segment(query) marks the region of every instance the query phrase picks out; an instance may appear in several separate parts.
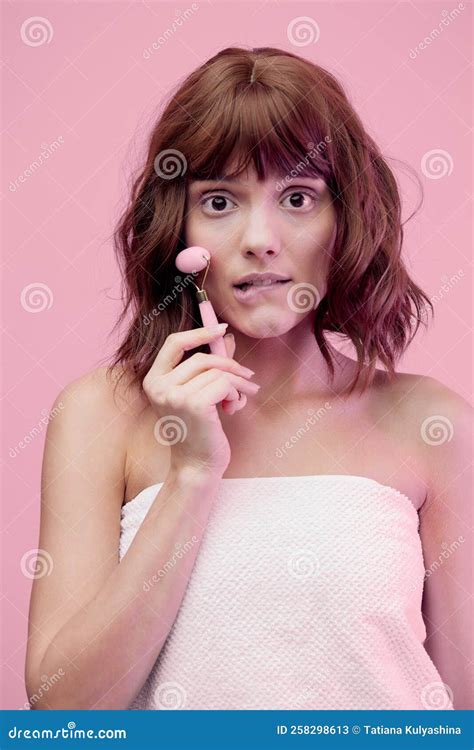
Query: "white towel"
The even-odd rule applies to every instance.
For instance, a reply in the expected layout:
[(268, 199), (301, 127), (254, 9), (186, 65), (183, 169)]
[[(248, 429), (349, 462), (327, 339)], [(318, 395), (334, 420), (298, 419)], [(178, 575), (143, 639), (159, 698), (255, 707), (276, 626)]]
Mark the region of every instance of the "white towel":
[[(424, 567), (417, 512), (410, 499), (397, 490), (366, 477), (347, 475), (223, 478), (211, 509), (207, 526), (180, 609), (163, 648), (149, 676), (129, 709), (452, 709), (452, 695), (423, 646), (426, 632), (421, 612)], [(124, 556), (162, 483), (158, 483), (142, 491), (122, 508), (120, 558)]]

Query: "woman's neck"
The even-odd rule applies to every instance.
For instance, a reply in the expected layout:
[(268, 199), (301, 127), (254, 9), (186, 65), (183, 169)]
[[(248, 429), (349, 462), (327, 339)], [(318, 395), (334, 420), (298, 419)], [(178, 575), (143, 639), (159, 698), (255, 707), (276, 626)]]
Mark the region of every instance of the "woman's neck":
[(254, 403), (267, 401), (272, 395), (281, 403), (292, 399), (311, 394), (316, 398), (324, 399), (338, 397), (354, 376), (357, 366), (355, 361), (343, 355), (328, 343), (328, 348), (333, 355), (335, 371), (335, 379), (331, 381), (329, 368), (317, 343), (313, 331), (311, 320), (309, 316), (302, 323), (281, 335), (263, 338), (251, 337), (229, 326), (227, 330), (235, 335), (236, 347), (234, 357), (238, 362), (255, 371), (254, 381), (260, 384), (261, 388), (257, 395), (252, 397)]

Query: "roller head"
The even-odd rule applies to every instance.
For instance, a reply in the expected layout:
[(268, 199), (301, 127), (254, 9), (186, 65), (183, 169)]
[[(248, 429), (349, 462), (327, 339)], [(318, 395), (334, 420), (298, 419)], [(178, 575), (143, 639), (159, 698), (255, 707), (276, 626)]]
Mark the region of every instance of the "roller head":
[(183, 250), (176, 256), (175, 263), (177, 268), (184, 273), (194, 273), (203, 270), (206, 266), (211, 257), (209, 251), (202, 247), (198, 246), (192, 246)]

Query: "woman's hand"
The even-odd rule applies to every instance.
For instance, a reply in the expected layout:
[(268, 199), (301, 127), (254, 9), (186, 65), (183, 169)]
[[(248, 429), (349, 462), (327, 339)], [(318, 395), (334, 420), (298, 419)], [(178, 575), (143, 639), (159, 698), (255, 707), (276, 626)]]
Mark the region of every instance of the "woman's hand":
[[(155, 431), (156, 439), (171, 447), (171, 468), (177, 469), (191, 466), (221, 476), (230, 462), (231, 452), (227, 438), (223, 430), (217, 410), (217, 405), (231, 394), (234, 387), (242, 393), (241, 399), (246, 399), (245, 394), (255, 394), (260, 386), (248, 380), (254, 373), (234, 360), (235, 342), (232, 336), (224, 337), (229, 358), (207, 353), (197, 353), (181, 363), (183, 352), (202, 345), (223, 334), (224, 326), (217, 333), (203, 327), (171, 334), (166, 339), (149, 371), (143, 381), (143, 389), (159, 419)], [(229, 413), (233, 413), (232, 402), (227, 402), (221, 407)]]

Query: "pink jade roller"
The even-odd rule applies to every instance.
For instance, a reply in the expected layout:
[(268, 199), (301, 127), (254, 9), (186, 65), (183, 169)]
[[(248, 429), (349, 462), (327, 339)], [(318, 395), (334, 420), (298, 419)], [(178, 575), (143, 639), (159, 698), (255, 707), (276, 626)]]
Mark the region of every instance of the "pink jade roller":
[[(176, 256), (175, 263), (177, 268), (184, 273), (197, 273), (206, 268), (202, 284), (203, 287), (209, 269), (211, 257), (209, 251), (202, 247), (198, 246), (192, 246), (183, 250)], [(219, 323), (211, 302), (208, 297), (206, 291), (195, 284), (197, 291), (197, 299), (201, 318), (203, 325), (207, 327), (215, 325)], [(246, 399), (235, 387), (233, 391), (222, 403), (232, 402), (233, 406), (233, 412), (238, 410), (245, 405)], [(227, 357), (229, 356), (222, 336), (215, 339), (208, 344), (212, 353), (220, 356)]]

